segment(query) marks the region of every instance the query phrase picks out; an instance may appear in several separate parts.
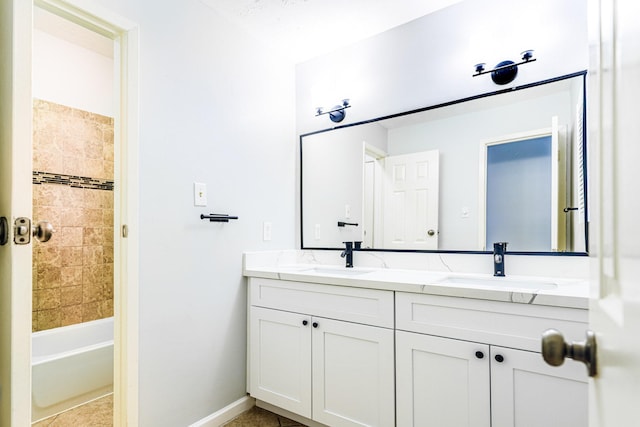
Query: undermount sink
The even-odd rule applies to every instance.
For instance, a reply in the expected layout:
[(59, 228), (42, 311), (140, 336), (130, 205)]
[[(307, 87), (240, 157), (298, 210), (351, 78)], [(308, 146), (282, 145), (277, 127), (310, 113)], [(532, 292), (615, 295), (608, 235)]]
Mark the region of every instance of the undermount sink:
[(316, 274), (325, 275), (343, 275), (352, 276), (366, 274), (371, 272), (374, 270), (364, 269), (360, 269), (333, 267), (316, 267), (304, 271), (304, 273)]
[(498, 277), (492, 278), (486, 277), (448, 277), (437, 283), (442, 284), (448, 284), (473, 287), (474, 286), (510, 288), (533, 290), (549, 290), (557, 288), (557, 284), (552, 282), (540, 281), (535, 280), (527, 281)]

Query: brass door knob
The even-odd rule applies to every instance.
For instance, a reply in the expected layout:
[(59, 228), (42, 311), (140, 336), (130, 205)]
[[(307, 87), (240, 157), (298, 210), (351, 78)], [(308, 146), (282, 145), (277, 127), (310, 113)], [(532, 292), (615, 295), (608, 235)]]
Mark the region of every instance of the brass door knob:
[(562, 334), (558, 331), (554, 329), (549, 329), (542, 334), (542, 354), (545, 362), (552, 366), (561, 366), (564, 362), (565, 358), (570, 358), (577, 361), (583, 362), (587, 366), (588, 374), (593, 377), (597, 374), (597, 358), (595, 334), (591, 331), (586, 331), (586, 340), (582, 342), (573, 342), (570, 344), (566, 343)]

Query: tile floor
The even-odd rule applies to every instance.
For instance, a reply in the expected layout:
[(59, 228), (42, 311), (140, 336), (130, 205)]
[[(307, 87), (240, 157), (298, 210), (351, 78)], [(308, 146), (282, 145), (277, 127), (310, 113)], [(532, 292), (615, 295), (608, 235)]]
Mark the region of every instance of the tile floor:
[(224, 427), (305, 427), (304, 425), (297, 422), (254, 406), (254, 407), (239, 416), (233, 420), (224, 425)]
[[(113, 427), (113, 396), (112, 394), (78, 407), (32, 424), (32, 427)], [(305, 427), (304, 425), (297, 422), (257, 407), (256, 406), (224, 425), (224, 427)]]
[(83, 405), (53, 416), (32, 424), (33, 427), (113, 427), (113, 394), (108, 395)]

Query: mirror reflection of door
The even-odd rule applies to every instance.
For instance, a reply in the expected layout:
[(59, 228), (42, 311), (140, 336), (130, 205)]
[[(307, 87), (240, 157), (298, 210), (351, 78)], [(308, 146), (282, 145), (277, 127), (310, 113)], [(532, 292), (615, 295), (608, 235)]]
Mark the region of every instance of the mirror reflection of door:
[(566, 198), (564, 181), (557, 178), (566, 173), (565, 161), (564, 136), (560, 144), (560, 133), (555, 119), (552, 128), (548, 130), (538, 131), (483, 144), (481, 174), (485, 185), (484, 210), (485, 214), (483, 248), (490, 251), (494, 242), (508, 242), (509, 251), (564, 251), (566, 246), (566, 220), (558, 213), (559, 207), (564, 207)]
[(438, 212), (439, 190), (439, 150), (431, 150), (422, 152), (387, 157), (385, 161), (384, 222), (384, 247), (394, 249), (412, 249), (433, 250), (438, 249)]

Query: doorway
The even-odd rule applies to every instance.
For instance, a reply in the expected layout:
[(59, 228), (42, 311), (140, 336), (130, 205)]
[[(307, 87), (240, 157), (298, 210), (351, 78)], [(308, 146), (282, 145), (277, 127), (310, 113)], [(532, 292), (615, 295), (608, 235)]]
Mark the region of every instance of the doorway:
[[(138, 192), (137, 188), (138, 162), (138, 28), (136, 24), (88, 2), (81, 7), (63, 0), (7, 0), (0, 8), (0, 19), (3, 23), (0, 54), (3, 66), (0, 70), (0, 130), (0, 214), (8, 224), (23, 222), (27, 235), (31, 235), (28, 226), (33, 209), (33, 138), (34, 95), (32, 76), (34, 69), (33, 40), (35, 36), (33, 21), (35, 9), (40, 8), (106, 37), (112, 42), (114, 84), (107, 87), (114, 99), (113, 124), (113, 212), (110, 216), (113, 220), (113, 328), (113, 372), (114, 403), (113, 418), (116, 425), (134, 425), (137, 421), (137, 355), (138, 343), (137, 302)], [(39, 279), (32, 266), (32, 243), (25, 239), (19, 243), (13, 234), (23, 236), (22, 229), (5, 227), (11, 234), (11, 239), (3, 239), (0, 249), (0, 287), (2, 294), (0, 345), (2, 352), (0, 359), (0, 386), (3, 392), (0, 402), (0, 425), (28, 425), (31, 420), (31, 338), (31, 326), (48, 322), (33, 322), (32, 301), (33, 279)], [(45, 181), (56, 179), (72, 181), (88, 177), (79, 175), (54, 173), (44, 176)], [(50, 291), (36, 296), (50, 303), (62, 294)], [(52, 271), (50, 279), (60, 288), (62, 271)], [(59, 57), (59, 61), (65, 62), (67, 57)], [(94, 230), (91, 238), (98, 238)], [(73, 232), (63, 235), (74, 237)], [(51, 289), (55, 284), (46, 282)], [(87, 112), (87, 108), (75, 108)], [(64, 183), (56, 182), (62, 188)]]
[[(115, 86), (114, 41), (106, 37), (39, 7), (34, 7), (34, 20), (32, 62), (33, 130), (33, 224), (46, 220), (57, 230), (51, 240), (44, 243), (34, 239), (32, 246), (33, 287), (32, 314), (32, 422), (40, 421), (96, 399), (109, 399), (113, 389), (113, 361), (114, 263), (119, 263), (114, 256), (114, 217), (119, 215), (114, 209), (114, 146)], [(111, 420), (113, 411), (104, 414)]]

